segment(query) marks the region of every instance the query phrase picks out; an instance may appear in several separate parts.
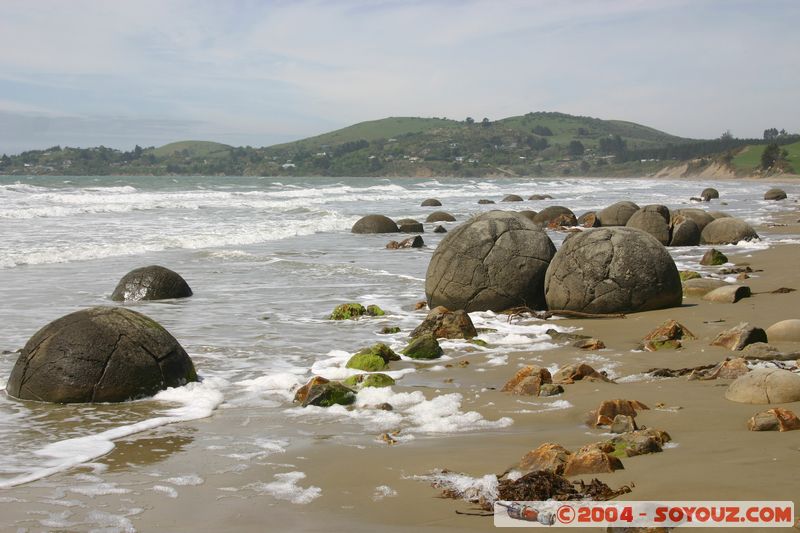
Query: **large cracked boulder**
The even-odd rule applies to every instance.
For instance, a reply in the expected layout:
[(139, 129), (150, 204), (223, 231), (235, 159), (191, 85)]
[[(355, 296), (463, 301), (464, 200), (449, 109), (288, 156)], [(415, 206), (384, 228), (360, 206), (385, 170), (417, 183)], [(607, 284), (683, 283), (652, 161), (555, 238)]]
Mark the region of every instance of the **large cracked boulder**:
[(359, 219), (351, 228), (351, 232), (357, 234), (398, 233), (399, 229), (396, 223), (391, 219), (383, 215), (377, 214), (370, 214)]
[(156, 300), (191, 297), (193, 293), (186, 281), (177, 273), (167, 268), (156, 265), (152, 265), (132, 270), (121, 279), (111, 295), (111, 299), (115, 301), (127, 301)]
[(800, 375), (784, 369), (768, 368), (757, 368), (738, 378), (731, 384), (725, 394), (727, 399), (735, 402), (753, 404), (763, 404), (786, 403), (800, 401)]
[(427, 272), (425, 287), (429, 307), (434, 308), (441, 305), (451, 310), (463, 309), (467, 312), (485, 310), (500, 311), (522, 305), (541, 309), (544, 305), (544, 276), (551, 259), (555, 253), (555, 247), (546, 233), (525, 217), (512, 212), (490, 211), (459, 226), (443, 239), (432, 256)]
[(119, 402), (149, 396), (168, 387), (177, 387), (198, 379), (192, 361), (174, 337), (155, 321), (132, 310), (116, 307), (95, 307), (67, 315), (50, 323), (36, 333), (24, 347), (9, 377), (7, 391), (10, 396), (22, 399), (61, 403), (102, 402)]
[(719, 244), (735, 244), (741, 241), (748, 241), (760, 238), (751, 225), (743, 220), (732, 217), (726, 217), (714, 220), (705, 226), (701, 234), (701, 243), (714, 245)]
[(693, 220), (701, 233), (705, 226), (715, 220), (714, 217), (704, 210), (695, 208), (685, 208), (683, 209), (674, 210), (672, 214), (673, 220), (679, 216)]
[(605, 227), (610, 226), (625, 226), (633, 214), (640, 209), (638, 205), (630, 201), (619, 201), (603, 209), (597, 213), (597, 217), (600, 221), (601, 225)]
[(680, 306), (682, 301), (682, 290), (680, 276), (673, 260), (662, 244), (652, 236), (642, 231), (627, 227), (601, 228), (586, 230), (567, 239), (555, 255), (548, 268), (545, 280), (545, 294), (548, 307), (554, 310), (569, 310), (593, 313), (626, 313)]
[(692, 219), (681, 215), (672, 216), (672, 222), (670, 246), (697, 246), (700, 242), (701, 232), (696, 222)]

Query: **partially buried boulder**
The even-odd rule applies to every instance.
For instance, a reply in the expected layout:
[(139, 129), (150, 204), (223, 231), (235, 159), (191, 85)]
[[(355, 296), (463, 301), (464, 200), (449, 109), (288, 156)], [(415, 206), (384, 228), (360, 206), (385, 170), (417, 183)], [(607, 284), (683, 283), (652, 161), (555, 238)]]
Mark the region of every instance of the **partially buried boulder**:
[(772, 188), (767, 191), (764, 196), (764, 200), (773, 201), (782, 200), (787, 198), (787, 194), (784, 190), (777, 188)]
[(571, 210), (562, 206), (549, 206), (537, 213), (533, 220), (536, 225), (545, 227), (555, 223), (561, 226), (573, 226), (577, 225), (577, 219)]
[(456, 220), (454, 216), (446, 212), (442, 211), (435, 211), (429, 215), (426, 219), (425, 223), (446, 222), (452, 222)]
[(747, 345), (759, 342), (767, 343), (767, 336), (764, 329), (750, 325), (749, 323), (743, 322), (734, 327), (719, 333), (715, 339), (711, 342), (711, 346), (720, 346), (735, 351), (740, 351)]
[(361, 218), (352, 226), (351, 232), (357, 234), (398, 233), (399, 229), (396, 223), (391, 219), (383, 215), (376, 214), (372, 214)]
[(701, 244), (735, 244), (741, 241), (748, 241), (760, 238), (751, 225), (740, 219), (732, 217), (725, 217), (714, 220), (705, 226), (701, 233)]
[(709, 201), (712, 199), (719, 199), (719, 193), (716, 189), (712, 188), (705, 188), (701, 193), (701, 198), (705, 201)]
[(774, 408), (755, 414), (748, 422), (748, 429), (752, 431), (790, 431), (800, 429), (800, 419), (790, 410), (778, 408)]
[(800, 319), (788, 319), (776, 323), (767, 328), (766, 332), (767, 336), (771, 342), (800, 342)]
[(686, 280), (683, 284), (683, 293), (687, 296), (703, 296), (718, 288), (728, 286), (729, 284), (722, 280), (710, 278), (695, 278)]
[(61, 403), (100, 402), (117, 402), (149, 396), (168, 387), (177, 387), (198, 379), (192, 361), (174, 337), (155, 321), (132, 310), (115, 307), (95, 307), (70, 314), (50, 323), (35, 334), (24, 347), (8, 379), (7, 391), (10, 396), (22, 399)]
[(742, 285), (729, 285), (727, 284), (706, 292), (703, 296), (703, 300), (719, 303), (735, 303), (744, 298), (751, 297), (751, 291), (749, 287)]
[(639, 206), (633, 202), (629, 201), (620, 201), (609, 206), (598, 212), (597, 216), (600, 221), (602, 227), (615, 226), (625, 226), (633, 214), (639, 210)]
[(193, 293), (186, 281), (177, 273), (167, 268), (157, 265), (153, 265), (132, 270), (119, 281), (110, 298), (115, 301), (126, 301), (157, 300), (190, 297)]
[(344, 385), (351, 388), (367, 388), (371, 387), (378, 388), (387, 387), (395, 385), (395, 380), (386, 374), (380, 373), (375, 373), (371, 374), (360, 374), (346, 378), (343, 382)]
[(519, 202), (523, 201), (523, 199), (520, 195), (510, 194), (506, 196), (500, 201), (505, 202)]
[(406, 218), (405, 219), (401, 219), (396, 222), (401, 233), (424, 233), (424, 228), (423, 224), (414, 219)]
[(540, 394), (540, 390), (543, 385), (552, 383), (552, 379), (550, 373), (546, 368), (542, 368), (533, 365), (529, 365), (522, 368), (502, 387), (501, 391), (518, 395), (537, 396)]
[(438, 199), (432, 198), (428, 198), (421, 203), (421, 206), (426, 207), (435, 207), (440, 206), (443, 204)]
[(757, 368), (738, 378), (731, 384), (724, 396), (729, 400), (741, 403), (759, 404), (787, 403), (800, 401), (800, 375), (787, 370), (772, 368)]
[(695, 221), (681, 215), (672, 217), (672, 222), (670, 246), (697, 246), (700, 242), (701, 233), (700, 229)]
[(586, 230), (567, 239), (551, 261), (545, 277), (545, 294), (548, 308), (555, 310), (569, 310), (594, 313), (618, 313), (635, 312), (679, 306), (682, 301), (681, 281), (673, 259), (661, 243), (647, 233), (631, 228), (601, 228)]
[(452, 310), (462, 309), (466, 311), (490, 310), (499, 311), (522, 305), (541, 309), (544, 305), (543, 283), (545, 271), (556, 250), (548, 235), (524, 217), (512, 212), (491, 211), (470, 220), (449, 233), (441, 242), (432, 256), (427, 272), (425, 287), (430, 308), (441, 305)]

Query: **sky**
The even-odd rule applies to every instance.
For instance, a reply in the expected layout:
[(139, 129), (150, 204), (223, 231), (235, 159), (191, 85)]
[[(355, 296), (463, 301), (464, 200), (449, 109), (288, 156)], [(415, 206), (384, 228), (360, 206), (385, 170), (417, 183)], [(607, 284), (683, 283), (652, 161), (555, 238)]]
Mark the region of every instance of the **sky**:
[(364, 0), (218, 1), (186, 0), (0, 0), (0, 154), (53, 146), (108, 146), (125, 150), (190, 139), (215, 141), (235, 145), (265, 146), (323, 133), (362, 121), (397, 116), (497, 119), (537, 111), (552, 111), (637, 122), (685, 137), (712, 138), (729, 129), (736, 137), (760, 137), (767, 127), (800, 132), (800, 0)]

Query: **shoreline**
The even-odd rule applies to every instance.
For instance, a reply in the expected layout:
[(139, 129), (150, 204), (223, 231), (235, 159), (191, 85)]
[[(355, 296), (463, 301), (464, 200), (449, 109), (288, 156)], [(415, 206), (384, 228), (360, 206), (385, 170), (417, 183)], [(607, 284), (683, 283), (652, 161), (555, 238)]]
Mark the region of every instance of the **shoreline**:
[[(515, 423), (507, 428), (431, 436), (420, 434), (413, 440), (388, 447), (376, 440), (381, 432), (366, 432), (351, 420), (305, 424), (280, 412), (285, 425), (299, 425), (308, 435), (238, 472), (205, 450), (214, 443), (204, 441), (204, 434), (225, 434), (235, 441), (257, 433), (261, 414), (254, 408), (221, 410), (208, 418), (158, 429), (120, 441), (112, 452), (94, 463), (104, 468), (103, 481), (131, 491), (130, 496), (112, 492), (90, 496), (70, 493), (70, 499), (115, 515), (126, 498), (143, 510), (128, 519), (140, 531), (187, 529), (206, 531), (287, 528), (293, 531), (345, 530), (358, 531), (406, 531), (412, 527), (447, 531), (491, 528), (491, 519), (455, 514), (471, 508), (466, 502), (437, 498), (439, 491), (423, 481), (411, 478), (441, 467), (476, 477), (501, 472), (543, 442), (556, 442), (572, 449), (606, 438), (582, 424), (585, 413), (606, 399), (621, 398), (640, 400), (652, 408), (638, 416), (637, 422), (669, 432), (677, 445), (661, 453), (623, 459), (625, 470), (596, 476), (614, 489), (633, 482), (634, 490), (619, 500), (751, 499), (756, 500), (792, 499), (800, 508), (793, 465), (800, 456), (800, 432), (748, 432), (746, 418), (769, 407), (733, 403), (722, 397), (729, 380), (697, 381), (675, 378), (614, 384), (581, 382), (566, 386), (564, 395), (546, 399), (510, 396), (498, 390), (522, 363), (563, 364), (585, 359), (592, 365), (595, 354), (611, 361), (618, 375), (635, 374), (656, 366), (679, 368), (717, 362), (732, 354), (727, 350), (707, 345), (718, 332), (745, 320), (764, 328), (779, 320), (799, 317), (800, 291), (786, 294), (758, 294), (734, 304), (715, 304), (687, 297), (682, 307), (633, 314), (621, 319), (588, 320), (558, 319), (558, 325), (581, 328), (578, 332), (602, 339), (609, 348), (599, 352), (583, 352), (565, 345), (542, 353), (509, 348), (508, 364), (475, 372), (479, 352), (457, 354), (457, 358), (474, 364), (424, 374), (410, 387), (399, 381), (398, 392), (422, 391), (427, 397), (454, 392), (464, 395), (463, 411), (479, 411), (487, 421), (511, 415)], [(0, 492), (0, 497), (21, 498), (21, 502), (2, 501), (4, 525), (25, 523), (35, 529), (42, 508), (57, 515), (65, 506), (41, 503), (76, 483), (76, 476), (92, 474), (92, 465), (85, 465), (34, 483)], [(765, 250), (746, 251), (729, 257), (731, 263), (764, 270), (745, 282), (757, 293), (783, 287), (800, 288), (795, 262), (800, 245), (775, 243)], [(642, 336), (669, 318), (675, 318), (699, 337), (680, 350), (652, 353), (633, 351)], [(297, 481), (298, 490), (321, 487), (321, 495), (306, 506), (277, 500), (262, 490), (280, 474), (302, 472), (307, 476)], [(197, 473), (204, 481), (198, 485), (177, 485), (178, 499), (151, 487), (154, 474), (177, 477)], [(771, 221), (788, 226), (759, 226), (759, 234), (800, 235), (798, 206)], [(565, 399), (572, 407), (544, 412), (518, 412), (542, 408), (523, 404), (519, 400), (546, 403)], [(377, 488), (386, 485), (398, 494), (374, 500)], [(798, 404), (786, 404), (784, 408), (800, 411)], [(777, 345), (795, 352), (799, 346)], [(663, 401), (665, 409), (653, 408)]]

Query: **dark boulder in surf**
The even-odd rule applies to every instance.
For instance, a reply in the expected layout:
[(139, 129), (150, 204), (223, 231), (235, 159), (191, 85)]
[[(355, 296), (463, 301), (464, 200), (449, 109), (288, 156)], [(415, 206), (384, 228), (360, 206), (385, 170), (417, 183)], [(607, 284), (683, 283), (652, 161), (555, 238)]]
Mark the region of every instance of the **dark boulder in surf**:
[(181, 386), (198, 379), (190, 358), (175, 338), (157, 322), (132, 310), (116, 307), (95, 307), (70, 314), (52, 322), (34, 334), (23, 349), (9, 377), (7, 391), (10, 396), (22, 399), (59, 403), (118, 402), (150, 396), (165, 388)]
[(167, 268), (156, 265), (152, 265), (132, 270), (119, 281), (111, 296), (111, 300), (118, 301), (158, 300), (190, 297), (193, 293), (186, 281), (177, 273)]

